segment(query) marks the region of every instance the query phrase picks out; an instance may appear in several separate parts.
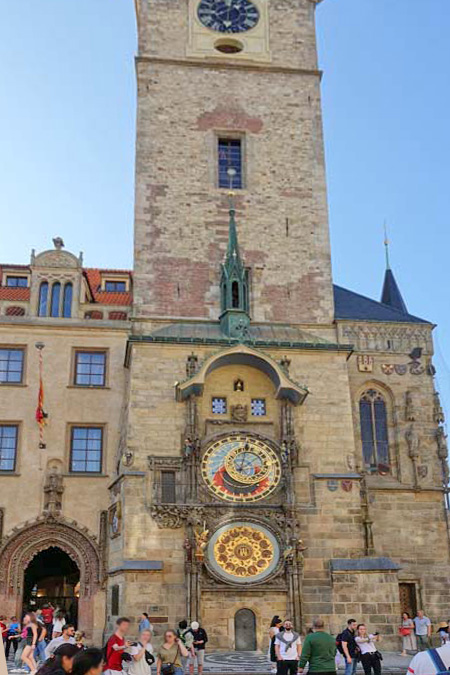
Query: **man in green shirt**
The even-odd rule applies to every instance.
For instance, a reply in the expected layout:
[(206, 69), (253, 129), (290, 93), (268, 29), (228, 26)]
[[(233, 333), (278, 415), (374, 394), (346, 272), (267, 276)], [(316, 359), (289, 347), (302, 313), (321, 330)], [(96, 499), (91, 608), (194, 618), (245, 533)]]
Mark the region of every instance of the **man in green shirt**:
[(336, 651), (336, 639), (324, 630), (324, 622), (320, 619), (315, 619), (313, 623), (313, 633), (308, 634), (305, 639), (299, 663), (299, 673), (302, 673), (306, 663), (309, 663), (309, 673), (313, 673), (316, 675), (336, 675), (336, 665), (335, 661)]

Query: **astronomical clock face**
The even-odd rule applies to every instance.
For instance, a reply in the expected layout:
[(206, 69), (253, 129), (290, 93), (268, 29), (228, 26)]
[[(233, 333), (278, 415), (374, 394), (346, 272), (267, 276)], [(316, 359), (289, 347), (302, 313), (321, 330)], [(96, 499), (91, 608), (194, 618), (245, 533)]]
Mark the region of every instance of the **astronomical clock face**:
[(270, 575), (276, 568), (280, 558), (280, 550), (277, 540), (271, 532), (262, 526), (253, 523), (237, 522), (222, 527), (212, 536), (208, 546), (208, 562), (217, 574), (227, 580), (236, 583), (258, 582)]
[(233, 434), (212, 444), (207, 450), (203, 458), (202, 467), (202, 474), (205, 481), (211, 491), (223, 500), (234, 502), (253, 502), (268, 497), (278, 486), (281, 476), (281, 464), (276, 454), (269, 445), (260, 440), (247, 435)]
[(249, 0), (201, 0), (197, 12), (198, 18), (203, 25), (217, 32), (229, 34), (245, 32), (255, 27), (259, 20), (259, 12), (256, 6)]

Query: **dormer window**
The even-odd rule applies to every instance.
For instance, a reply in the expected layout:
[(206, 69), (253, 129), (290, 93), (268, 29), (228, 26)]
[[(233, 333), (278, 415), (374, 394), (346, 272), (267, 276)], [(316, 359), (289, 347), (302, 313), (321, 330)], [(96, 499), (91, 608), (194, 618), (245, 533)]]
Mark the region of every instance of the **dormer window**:
[(103, 289), (107, 292), (126, 292), (127, 290), (126, 286), (126, 282), (121, 280), (117, 281), (110, 280), (106, 280), (105, 283), (105, 289)]
[(6, 286), (9, 287), (16, 287), (27, 288), (28, 286), (28, 278), (25, 276), (7, 275), (6, 278)]

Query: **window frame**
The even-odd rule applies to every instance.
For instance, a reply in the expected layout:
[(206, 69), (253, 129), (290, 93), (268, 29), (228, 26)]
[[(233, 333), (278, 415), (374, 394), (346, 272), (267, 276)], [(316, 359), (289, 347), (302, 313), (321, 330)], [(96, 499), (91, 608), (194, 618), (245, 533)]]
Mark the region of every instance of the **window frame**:
[[(381, 465), (389, 467), (389, 471), (386, 475), (394, 476), (394, 451), (392, 435), (390, 432), (390, 411), (389, 396), (387, 392), (375, 384), (367, 383), (366, 386), (360, 389), (357, 401), (358, 429), (360, 444), (361, 461), (363, 470), (370, 475), (379, 475), (378, 469)], [(377, 418), (374, 412), (374, 400), (370, 402), (370, 428), (372, 439), (374, 459), (376, 460), (376, 464), (367, 465), (364, 452), (364, 444), (370, 442), (364, 439), (363, 431), (361, 409), (361, 404), (365, 399), (370, 392), (374, 392), (380, 398), (384, 405), (386, 445), (386, 452), (387, 462), (382, 462), (380, 457), (379, 448), (381, 441), (378, 440), (377, 427)]]
[[(109, 349), (107, 348), (72, 347), (72, 363), (70, 379), (70, 386), (85, 389), (104, 389), (109, 387)], [(90, 384), (80, 384), (76, 382), (77, 372), (77, 356), (81, 353), (86, 353), (90, 354), (101, 353), (105, 355), (104, 374), (104, 382), (102, 385)]]
[[(161, 468), (160, 473), (160, 483), (161, 487), (160, 496), (160, 504), (173, 504), (177, 503), (177, 471), (174, 469)], [(173, 479), (173, 485), (169, 487), (173, 488), (173, 495), (174, 499), (170, 501), (164, 499), (164, 483), (163, 476), (165, 475), (171, 475)]]
[[(211, 398), (209, 410), (211, 415), (216, 416), (224, 416), (228, 414), (229, 410), (228, 397), (226, 396), (220, 395), (212, 395)], [(221, 399), (225, 401), (225, 412), (221, 413), (217, 413), (213, 411), (213, 403), (214, 399)]]
[(225, 186), (220, 185), (219, 149), (221, 141), (240, 141), (241, 161), (241, 183), (240, 187), (233, 187), (232, 189), (240, 192), (243, 190), (247, 189), (247, 145), (246, 134), (242, 132), (231, 133), (228, 131), (216, 131), (214, 140), (215, 144), (214, 158), (215, 162), (215, 180), (216, 188), (220, 190), (230, 190), (229, 184)]
[[(29, 288), (29, 276), (25, 275), (15, 274), (11, 273), (7, 273), (6, 275), (5, 273), (5, 281), (4, 286), (10, 288)], [(8, 283), (10, 279), (16, 279), (25, 280), (25, 285), (15, 284), (11, 285)]]
[[(267, 418), (268, 411), (267, 408), (267, 399), (264, 397), (252, 397), (250, 401), (250, 417), (257, 419), (263, 418)], [(264, 414), (260, 415), (254, 414), (252, 408), (252, 406), (253, 402), (257, 402), (258, 401), (262, 401), (264, 405)]]
[(22, 352), (22, 365), (21, 378), (19, 382), (0, 381), (0, 387), (7, 386), (24, 386), (25, 382), (26, 356), (27, 352), (26, 345), (0, 344), (0, 350), (13, 350)]
[[(69, 446), (68, 469), (68, 474), (71, 476), (100, 476), (104, 474), (106, 442), (106, 425), (101, 423), (79, 423), (73, 422), (68, 425), (68, 442)], [(73, 470), (72, 466), (73, 458), (73, 450), (74, 430), (77, 429), (101, 429), (100, 463), (100, 467), (98, 471), (87, 471), (89, 470), (79, 471)], [(86, 466), (87, 463), (87, 453), (84, 462)]]
[[(105, 274), (107, 275), (102, 276), (101, 281), (100, 291), (103, 292), (110, 293), (114, 292), (123, 293), (130, 292), (130, 277), (126, 275), (111, 275)], [(106, 289), (106, 283), (125, 283), (125, 291), (110, 291)]]
[[(21, 439), (21, 423), (17, 421), (0, 420), (0, 428), (5, 427), (16, 427), (16, 440), (14, 456), (14, 463), (12, 469), (4, 469), (0, 468), (0, 475), (4, 476), (13, 475), (17, 475), (18, 467), (19, 454), (19, 450)], [(1, 456), (1, 450), (0, 452), (0, 458)]]

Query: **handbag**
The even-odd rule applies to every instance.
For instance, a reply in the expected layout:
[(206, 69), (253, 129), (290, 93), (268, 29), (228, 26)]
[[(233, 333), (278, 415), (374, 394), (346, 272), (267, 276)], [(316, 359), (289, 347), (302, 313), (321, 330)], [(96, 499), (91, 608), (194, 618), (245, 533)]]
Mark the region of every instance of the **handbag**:
[[(166, 663), (161, 665), (161, 671), (162, 675), (174, 675), (176, 666), (172, 663)], [(175, 660), (177, 659), (179, 651), (179, 647), (178, 645)]]
[(383, 661), (383, 656), (381, 652), (377, 650), (375, 653), (376, 658), (377, 658), (381, 661)]
[(399, 630), (401, 636), (407, 636), (411, 634), (411, 629), (406, 627), (401, 627)]

